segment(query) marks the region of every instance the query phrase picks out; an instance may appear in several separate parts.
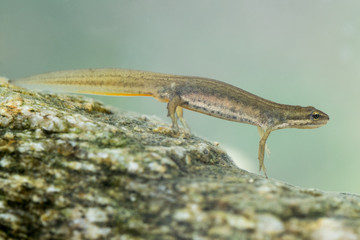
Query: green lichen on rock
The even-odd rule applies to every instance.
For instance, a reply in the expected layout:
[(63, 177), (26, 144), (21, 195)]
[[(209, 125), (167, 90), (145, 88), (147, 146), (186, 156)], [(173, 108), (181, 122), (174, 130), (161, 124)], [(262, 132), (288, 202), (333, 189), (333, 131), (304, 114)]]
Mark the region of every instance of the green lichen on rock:
[(226, 153), (218, 147), (185, 131), (174, 133), (167, 124), (150, 117), (114, 111), (93, 100), (77, 96), (46, 94), (31, 92), (11, 86), (3, 85), (0, 90), (0, 238), (7, 239), (328, 239), (358, 239), (360, 234), (360, 197), (355, 195), (330, 193), (296, 187), (247, 172), (236, 167)]

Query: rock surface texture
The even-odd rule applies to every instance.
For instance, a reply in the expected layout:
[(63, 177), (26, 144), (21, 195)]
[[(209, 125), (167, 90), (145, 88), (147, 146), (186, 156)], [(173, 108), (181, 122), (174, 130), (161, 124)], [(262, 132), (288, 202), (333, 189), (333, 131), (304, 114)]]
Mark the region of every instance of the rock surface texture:
[(31, 92), (3, 84), (0, 89), (0, 239), (200, 239), (360, 239), (360, 196), (340, 193), (328, 193), (317, 190), (296, 187), (238, 169), (225, 152), (218, 147), (187, 132), (173, 133), (168, 124), (146, 116), (115, 112), (97, 102), (82, 97)]

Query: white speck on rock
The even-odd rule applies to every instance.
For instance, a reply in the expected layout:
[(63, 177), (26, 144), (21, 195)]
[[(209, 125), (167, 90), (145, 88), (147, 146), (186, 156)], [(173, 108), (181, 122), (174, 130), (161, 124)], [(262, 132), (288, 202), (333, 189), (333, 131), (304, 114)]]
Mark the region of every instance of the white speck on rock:
[(186, 208), (175, 211), (174, 218), (179, 221), (187, 221), (191, 219), (195, 221), (201, 222), (204, 221), (205, 216), (198, 204), (194, 203), (191, 203), (187, 204)]
[(47, 119), (43, 119), (42, 123), (41, 124), (41, 128), (48, 131), (58, 132), (62, 132), (65, 131), (66, 127), (64, 121), (58, 117), (54, 116), (48, 116)]
[(19, 221), (18, 217), (12, 214), (8, 213), (0, 213), (0, 219), (4, 221), (11, 222), (15, 222)]
[(281, 232), (284, 231), (284, 226), (280, 219), (270, 214), (264, 214), (258, 216), (257, 229), (260, 233), (261, 232), (268, 234), (276, 234)]
[(6, 168), (10, 166), (11, 162), (11, 158), (7, 155), (6, 155), (2, 158), (1, 158), (0, 162), (0, 166), (4, 168)]
[(68, 161), (70, 162), (64, 162), (63, 164), (68, 167), (75, 170), (83, 170), (93, 172), (97, 171), (97, 167), (92, 164), (88, 163), (77, 162), (73, 161)]
[(106, 227), (103, 227), (101, 228), (95, 225), (89, 225), (89, 226), (86, 230), (86, 237), (89, 239), (108, 239), (105, 237), (111, 233), (111, 229)]
[(86, 213), (86, 217), (89, 222), (104, 222), (108, 221), (108, 216), (107, 218), (106, 212), (105, 212), (99, 208), (89, 208)]
[(40, 178), (35, 179), (28, 176), (16, 175), (11, 175), (13, 176), (9, 177), (8, 181), (14, 189), (17, 188), (19, 188), (24, 185), (27, 185), (38, 188), (43, 188), (45, 184), (44, 180)]
[(341, 221), (329, 218), (322, 218), (315, 222), (315, 231), (311, 234), (311, 239), (318, 240), (357, 240), (358, 238), (354, 232), (353, 232), (349, 229), (347, 229)]
[(104, 159), (109, 158), (109, 153), (105, 152), (98, 152), (97, 155), (98, 157)]
[(50, 186), (46, 189), (47, 194), (48, 193), (60, 192), (62, 190), (52, 185)]
[(13, 118), (13, 116), (8, 113), (5, 109), (1, 109), (0, 107), (0, 126), (5, 127), (6, 127), (12, 122)]
[(199, 143), (196, 147), (196, 148), (198, 151), (203, 153), (206, 154), (209, 152), (209, 145), (208, 145), (204, 143)]
[(161, 165), (156, 162), (152, 162), (149, 164), (148, 165), (150, 169), (151, 170), (156, 172), (163, 173), (166, 171), (166, 167), (165, 167)]
[(261, 194), (267, 194), (273, 192), (275, 192), (275, 190), (273, 186), (265, 185), (263, 185), (259, 187), (258, 186), (257, 191)]
[(176, 154), (178, 158), (182, 159), (184, 156), (186, 151), (185, 148), (181, 147), (173, 147), (171, 148), (174, 153)]
[(246, 218), (240, 215), (228, 214), (226, 214), (226, 219), (229, 225), (233, 227), (241, 230), (250, 229), (254, 229), (255, 227), (255, 226), (254, 222), (249, 219)]
[(96, 127), (96, 124), (91, 121), (90, 119), (86, 118), (83, 116), (79, 114), (75, 114), (71, 116), (67, 116), (66, 119), (67, 123), (68, 123), (73, 126), (75, 126), (82, 129), (86, 130), (90, 130)]
[(6, 132), (3, 136), (4, 139), (14, 139), (14, 134), (11, 132)]
[(0, 209), (5, 209), (6, 208), (6, 204), (5, 201), (0, 201)]
[(131, 172), (137, 172), (137, 171), (139, 168), (139, 164), (135, 162), (129, 162), (128, 167), (128, 171)]
[(174, 218), (179, 221), (186, 221), (190, 219), (191, 218), (191, 214), (189, 213), (187, 209), (183, 209), (181, 210), (177, 210), (174, 215)]
[(39, 152), (44, 151), (44, 147), (42, 143), (30, 142), (26, 142), (28, 143), (21, 144), (19, 147), (19, 151), (22, 152), (27, 152), (32, 151)]
[(104, 163), (104, 162), (108, 164), (119, 165), (119, 164), (123, 165), (125, 160), (124, 155), (126, 155), (126, 151), (125, 153), (124, 150), (120, 149), (101, 149), (101, 151), (90, 151), (87, 156), (87, 158), (96, 162), (100, 163)]

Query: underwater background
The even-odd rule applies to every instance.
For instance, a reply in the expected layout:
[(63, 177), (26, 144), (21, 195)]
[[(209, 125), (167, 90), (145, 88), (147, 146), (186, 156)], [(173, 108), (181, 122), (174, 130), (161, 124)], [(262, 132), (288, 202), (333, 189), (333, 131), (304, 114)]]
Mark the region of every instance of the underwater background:
[[(99, 1), (89, 0), (35, 1), (18, 0), (14, 1), (0, 1), (0, 77), (17, 78), (52, 71), (85, 68), (115, 67), (212, 78), (229, 83), (262, 97), (280, 103), (315, 107), (327, 113), (330, 117), (328, 124), (318, 129), (305, 130), (287, 129), (272, 132), (267, 143), (271, 151), (271, 156), (265, 156), (265, 164), (269, 176), (295, 185), (331, 191), (360, 193), (360, 52), (360, 2), (355, 0), (343, 1), (321, 0), (290, 1), (194, 0), (177, 1), (161, 0), (151, 1), (125, 0), (119, 1), (111, 0)], [(259, 136), (256, 127), (222, 120), (185, 110), (185, 115), (192, 132), (213, 142), (217, 142), (228, 152), (241, 168), (259, 174), (257, 156)], [(99, 97), (97, 99), (120, 109), (158, 116), (168, 122), (166, 105), (148, 97)]]

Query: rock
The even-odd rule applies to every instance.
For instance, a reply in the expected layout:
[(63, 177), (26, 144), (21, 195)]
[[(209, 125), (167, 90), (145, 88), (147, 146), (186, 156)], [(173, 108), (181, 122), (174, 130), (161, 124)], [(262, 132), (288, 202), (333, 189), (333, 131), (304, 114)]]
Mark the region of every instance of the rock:
[(115, 111), (91, 99), (70, 95), (60, 95), (31, 92), (4, 83), (0, 89), (0, 238), (7, 239), (360, 239), (360, 195), (329, 193), (318, 190), (300, 188), (239, 169), (223, 150), (213, 144), (182, 130), (178, 133), (173, 132), (169, 125), (155, 118), (132, 113)]

